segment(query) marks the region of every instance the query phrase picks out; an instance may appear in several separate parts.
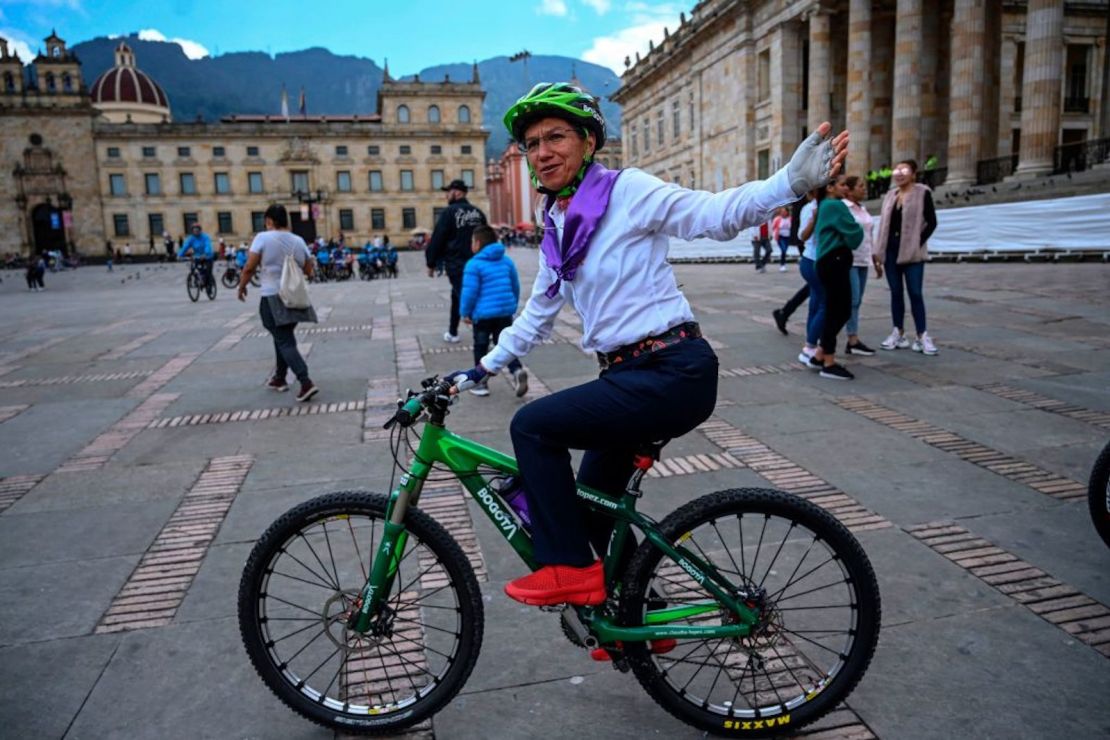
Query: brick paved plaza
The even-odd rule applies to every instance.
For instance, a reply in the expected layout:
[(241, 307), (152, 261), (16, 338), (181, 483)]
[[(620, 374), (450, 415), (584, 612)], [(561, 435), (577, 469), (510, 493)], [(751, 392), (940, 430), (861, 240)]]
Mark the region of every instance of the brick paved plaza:
[[(306, 328), (299, 340), (321, 394), (307, 406), (261, 387), (273, 360), (271, 343), (259, 324), (255, 294), (244, 305), (222, 288), (216, 301), (187, 302), (183, 266), (90, 267), (46, 277), (48, 291), (30, 295), (18, 273), (3, 273), (0, 298), (0, 595), (0, 728), (11, 738), (321, 738), (331, 735), (286, 709), (258, 680), (240, 644), (235, 613), (239, 573), (255, 539), (282, 511), (319, 493), (352, 488), (386, 489), (391, 459), (380, 428), (400, 390), (429, 374), (470, 366), (469, 346), (443, 344), (449, 283), (424, 276), (420, 256), (405, 254), (400, 279), (312, 286), (321, 324)], [(701, 493), (737, 486), (776, 486), (812, 499), (838, 516), (860, 538), (880, 578), (884, 624), (873, 665), (845, 707), (822, 722), (811, 738), (1104, 738), (1110, 729), (1110, 555), (1087, 519), (1085, 492), (1090, 466), (1110, 435), (1110, 266), (1086, 265), (931, 265), (926, 274), (926, 297), (939, 357), (901, 351), (851, 359), (852, 384), (824, 380), (796, 365), (800, 337), (776, 332), (769, 313), (799, 285), (798, 272), (754, 274), (750, 265), (680, 265), (676, 272), (722, 362), (718, 409), (701, 429), (669, 444), (641, 507), (656, 517)], [(485, 517), (454, 488), (441, 488), (423, 502), (467, 547), (485, 594), (486, 633), (480, 659), (463, 693), (416, 736), (444, 738), (692, 738), (701, 736), (655, 705), (633, 678), (595, 661), (563, 639), (555, 617), (507, 600), (501, 587), (523, 571)], [(534, 396), (583, 382), (596, 374), (595, 362), (576, 348), (579, 323), (565, 312), (553, 340), (527, 358)], [(451, 428), (508, 451), (507, 422), (519, 404), (502, 378), (487, 399), (467, 395), (448, 418)], [(886, 283), (871, 279), (860, 334), (873, 347), (889, 332)], [(527, 285), (534, 273), (535, 251), (512, 251)]]

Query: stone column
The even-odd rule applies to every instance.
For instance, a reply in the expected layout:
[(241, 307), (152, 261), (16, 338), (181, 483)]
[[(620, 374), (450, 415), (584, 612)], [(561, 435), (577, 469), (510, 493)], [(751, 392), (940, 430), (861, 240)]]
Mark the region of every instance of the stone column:
[(822, 122), (830, 120), (831, 116), (830, 93), (831, 89), (830, 18), (828, 12), (818, 8), (810, 12), (809, 19), (809, 77), (807, 130), (812, 133)]
[(801, 141), (801, 99), (802, 85), (801, 64), (801, 31), (800, 24), (788, 21), (781, 24), (775, 31), (771, 47), (771, 88), (772, 106), (771, 129), (771, 149), (772, 171), (787, 161)]
[(1026, 41), (1022, 88), (1023, 106), (1021, 121), (1021, 137), (1018, 168), (1014, 175), (1031, 176), (1049, 173), (1053, 169), (1054, 149), (1058, 141), (1060, 127), (1064, 45), (1063, 36), (1064, 4), (1058, 0), (1029, 0), (1026, 17)]
[(870, 149), (872, 102), (871, 79), (872, 54), (871, 43), (871, 10), (872, 0), (850, 0), (849, 11), (849, 24), (847, 88), (847, 127), (850, 135), (849, 156), (846, 170), (862, 174), (880, 164), (870, 162)]
[(920, 158), (921, 108), (922, 85), (921, 80), (922, 26), (923, 0), (898, 0), (895, 36), (894, 84), (892, 154), (892, 165), (900, 160)]
[(954, 11), (952, 23), (951, 72), (949, 107), (948, 156), (948, 173), (946, 185), (953, 187), (974, 184), (977, 179), (977, 163), (980, 158), (980, 120), (982, 113), (984, 78), (984, 56), (986, 20), (986, 5), (979, 0), (954, 0)]

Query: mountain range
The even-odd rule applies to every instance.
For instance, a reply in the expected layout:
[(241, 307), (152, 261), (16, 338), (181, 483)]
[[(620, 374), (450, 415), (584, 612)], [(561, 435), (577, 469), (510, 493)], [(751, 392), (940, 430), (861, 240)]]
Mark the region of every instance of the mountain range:
[[(306, 109), (309, 114), (358, 114), (376, 111), (376, 96), (384, 72), (372, 59), (339, 55), (318, 47), (271, 56), (262, 52), (233, 52), (194, 60), (188, 58), (176, 43), (141, 40), (134, 35), (126, 39), (136, 55), (137, 65), (162, 86), (168, 97), (176, 121), (213, 120), (232, 114), (280, 114), (281, 90), (283, 83), (288, 91), (290, 109), (296, 113), (301, 88), (305, 91)], [(487, 94), (483, 106), (483, 121), (491, 134), (487, 144), (487, 157), (498, 157), (508, 143), (508, 136), (500, 122), (505, 110), (536, 81), (568, 80), (575, 75), (589, 91), (600, 97), (611, 135), (620, 131), (620, 108), (606, 98), (619, 87), (619, 79), (611, 69), (568, 57), (536, 55), (527, 59), (527, 67), (504, 56), (478, 61), (480, 81)], [(114, 65), (114, 50), (120, 40), (100, 37), (76, 44), (71, 48), (81, 61), (83, 77), (89, 87), (100, 74)], [(449, 75), (451, 80), (468, 81), (472, 78), (472, 63), (456, 63), (432, 66), (418, 71), (421, 80), (438, 81)]]

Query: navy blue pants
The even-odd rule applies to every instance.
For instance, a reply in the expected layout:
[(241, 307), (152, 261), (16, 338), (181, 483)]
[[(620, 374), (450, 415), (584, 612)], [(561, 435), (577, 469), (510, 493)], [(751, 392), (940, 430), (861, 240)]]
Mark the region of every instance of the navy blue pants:
[(685, 341), (604, 370), (597, 380), (545, 396), (521, 408), (512, 419), (510, 434), (525, 486), (533, 523), (534, 550), (538, 563), (587, 566), (607, 550), (613, 520), (590, 513), (577, 497), (569, 449), (586, 450), (577, 476), (580, 483), (614, 495), (623, 492), (633, 470), (632, 459), (638, 445), (678, 437), (692, 430), (712, 414), (717, 399), (718, 359), (704, 338)]

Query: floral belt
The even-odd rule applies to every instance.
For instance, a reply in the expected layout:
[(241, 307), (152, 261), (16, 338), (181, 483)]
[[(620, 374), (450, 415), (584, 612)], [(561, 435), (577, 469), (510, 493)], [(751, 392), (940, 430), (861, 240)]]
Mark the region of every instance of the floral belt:
[(597, 359), (602, 370), (631, 360), (645, 354), (649, 354), (688, 340), (703, 337), (698, 322), (687, 322), (671, 328), (657, 336), (650, 336), (640, 341), (629, 344), (607, 353), (597, 352)]

